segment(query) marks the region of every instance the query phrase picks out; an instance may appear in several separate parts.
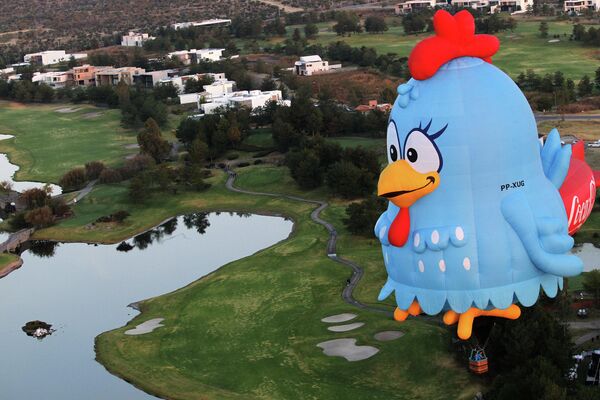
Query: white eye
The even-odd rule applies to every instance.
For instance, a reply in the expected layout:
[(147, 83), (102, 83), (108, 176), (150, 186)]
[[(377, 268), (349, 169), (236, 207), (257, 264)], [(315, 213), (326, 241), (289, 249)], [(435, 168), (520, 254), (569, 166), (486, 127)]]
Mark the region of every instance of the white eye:
[(386, 154), (387, 152), (388, 163), (392, 163), (396, 161), (401, 158), (400, 147), (398, 139), (397, 131), (395, 123), (391, 120), (387, 129), (387, 149)]
[(408, 136), (405, 143), (405, 149), (404, 158), (416, 171), (421, 173), (434, 172), (438, 172), (441, 165), (441, 157), (436, 146), (428, 136), (419, 130), (413, 130)]

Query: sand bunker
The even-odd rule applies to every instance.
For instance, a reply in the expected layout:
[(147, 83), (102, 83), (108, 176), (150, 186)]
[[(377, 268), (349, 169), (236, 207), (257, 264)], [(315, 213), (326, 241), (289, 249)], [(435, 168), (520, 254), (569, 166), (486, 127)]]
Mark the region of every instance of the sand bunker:
[(101, 112), (90, 112), (85, 114), (83, 114), (81, 118), (90, 119), (96, 118), (104, 114)]
[(327, 323), (340, 323), (344, 322), (349, 321), (357, 317), (357, 315), (356, 314), (348, 313), (341, 313), (343, 314), (339, 314), (323, 318), (321, 321)]
[(124, 145), (124, 148), (129, 149), (139, 149), (139, 144), (133, 143), (135, 144), (130, 144)]
[(378, 349), (371, 346), (356, 346), (356, 339), (344, 338), (346, 339), (337, 339), (319, 343), (317, 346), (323, 349), (324, 354), (331, 356), (338, 356), (343, 357), (348, 361), (360, 361), (371, 357), (380, 351)]
[(343, 325), (331, 326), (327, 328), (329, 330), (333, 332), (345, 332), (353, 330), (358, 328), (364, 325), (364, 323), (362, 322), (358, 322), (356, 323), (347, 324)]
[(138, 325), (133, 329), (123, 332), (127, 335), (139, 335), (149, 333), (159, 327), (164, 326), (160, 323), (165, 319), (163, 318), (155, 318)]
[(5, 140), (15, 137), (12, 135), (4, 134), (0, 134), (0, 140)]
[(399, 331), (381, 331), (383, 332), (376, 333), (374, 336), (375, 339), (379, 341), (389, 341), (397, 339), (403, 336), (404, 334), (403, 332)]
[(552, 39), (547, 41), (549, 42), (547, 43), (555, 43), (560, 42), (560, 39)]
[(72, 113), (78, 110), (78, 108), (69, 107), (65, 107), (65, 108), (56, 109), (55, 111), (59, 113)]

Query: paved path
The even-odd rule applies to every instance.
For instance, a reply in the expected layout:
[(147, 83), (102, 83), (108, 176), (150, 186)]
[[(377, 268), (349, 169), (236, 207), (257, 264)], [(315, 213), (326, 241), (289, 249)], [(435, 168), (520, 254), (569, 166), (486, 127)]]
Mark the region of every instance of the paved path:
[(75, 204), (86, 196), (91, 192), (94, 187), (94, 186), (98, 181), (99, 180), (95, 179), (94, 180), (89, 182), (85, 187), (78, 192), (77, 191), (77, 196), (74, 197), (73, 200), (69, 201), (70, 202), (66, 203), (70, 205)]
[(538, 122), (541, 121), (560, 120), (587, 121), (600, 120), (600, 114), (580, 114), (582, 115), (574, 114), (541, 114), (535, 113), (535, 118)]
[(574, 344), (578, 346), (593, 339), (597, 339), (600, 335), (600, 319), (594, 319), (590, 320), (575, 321), (568, 322), (569, 327), (572, 329), (582, 329), (595, 330), (574, 338), (573, 339)]
[(363, 269), (357, 264), (353, 262), (340, 257), (336, 254), (337, 232), (333, 225), (320, 217), (321, 212), (330, 205), (325, 201), (313, 200), (291, 195), (252, 191), (238, 188), (233, 185), (237, 174), (233, 171), (227, 168), (226, 171), (229, 175), (226, 184), (227, 189), (235, 192), (270, 197), (281, 198), (313, 204), (317, 206), (311, 213), (311, 219), (315, 222), (325, 227), (329, 233), (329, 238), (327, 246), (327, 256), (332, 260), (348, 267), (352, 269), (352, 275), (348, 283), (343, 290), (342, 295), (343, 300), (349, 304), (364, 310), (380, 313), (392, 317), (393, 313), (389, 308), (382, 308), (368, 305), (360, 302), (353, 297), (353, 292), (364, 273)]

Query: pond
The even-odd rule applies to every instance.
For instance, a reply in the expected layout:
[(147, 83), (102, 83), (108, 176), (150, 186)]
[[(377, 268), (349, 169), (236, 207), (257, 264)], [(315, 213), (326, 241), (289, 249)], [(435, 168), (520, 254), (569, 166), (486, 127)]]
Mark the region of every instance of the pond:
[[(199, 213), (174, 219), (146, 233), (127, 241), (129, 246), (76, 244), (58, 244), (50, 242), (37, 242), (22, 255), (24, 265), (0, 281), (0, 388), (4, 399), (124, 399), (133, 400), (154, 398), (107, 372), (104, 367), (95, 361), (94, 338), (102, 332), (123, 326), (138, 313), (127, 304), (176, 290), (232, 261), (252, 254), (286, 238), (292, 230), (292, 222), (279, 217), (217, 213), (206, 214)], [(52, 324), (57, 331), (41, 340), (27, 336), (20, 328), (31, 320), (41, 320)]]
[[(19, 168), (16, 164), (11, 164), (6, 154), (0, 152), (0, 182), (6, 181), (11, 183), (14, 191), (21, 192), (34, 188), (43, 188), (46, 184), (41, 182), (13, 181), (14, 175)], [(53, 195), (57, 195), (62, 193), (62, 189), (60, 186), (53, 184), (49, 184)], [(13, 136), (4, 134), (0, 134), (0, 140), (4, 140), (12, 138)]]

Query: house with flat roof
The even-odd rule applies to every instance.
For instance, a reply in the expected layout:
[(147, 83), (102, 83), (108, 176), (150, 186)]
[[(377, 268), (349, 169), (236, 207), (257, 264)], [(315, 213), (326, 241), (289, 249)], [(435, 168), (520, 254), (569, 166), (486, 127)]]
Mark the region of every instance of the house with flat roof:
[(389, 103), (385, 103), (379, 104), (377, 100), (371, 100), (366, 104), (362, 104), (357, 106), (354, 110), (358, 112), (362, 112), (364, 113), (372, 111), (377, 110), (384, 112), (388, 112), (392, 110), (392, 105)]
[(181, 76), (175, 76), (161, 80), (159, 84), (171, 84), (176, 87), (179, 93), (184, 93), (185, 85), (188, 80), (201, 80), (206, 76), (211, 77), (213, 81), (226, 80), (224, 73), (200, 73), (198, 74), (187, 75)]
[(73, 86), (95, 86), (96, 78), (96, 71), (104, 69), (111, 68), (113, 67), (99, 67), (87, 64), (81, 66), (77, 66), (72, 69), (73, 81)]
[(212, 97), (205, 102), (198, 105), (205, 115), (215, 113), (219, 108), (238, 107), (244, 107), (253, 111), (259, 107), (263, 107), (269, 102), (274, 101), (281, 105), (288, 106), (290, 105), (289, 100), (283, 100), (281, 91), (279, 90), (267, 91), (254, 90), (250, 91), (241, 91), (228, 93), (218, 97)]
[(49, 50), (41, 52), (26, 54), (24, 57), (24, 62), (35, 65), (50, 65), (55, 64), (73, 59), (82, 59), (87, 57), (87, 53), (67, 53), (63, 50)]
[(327, 73), (337, 69), (341, 68), (341, 64), (329, 65), (329, 62), (322, 60), (320, 56), (316, 55), (306, 56), (300, 57), (300, 60), (295, 62), (293, 69), (293, 71), (296, 75), (305, 76), (310, 76), (314, 74)]
[[(501, 11), (512, 12), (526, 11), (528, 6), (533, 6), (534, 0), (454, 0), (450, 2), (446, 0), (408, 0), (395, 4), (395, 14), (405, 14), (425, 9), (432, 9), (438, 7), (447, 7), (451, 4), (452, 6), (475, 9), (490, 8), (493, 10), (497, 5)], [(600, 0), (591, 0), (595, 2)]]
[(201, 21), (193, 22), (189, 22), (175, 23), (170, 25), (170, 27), (176, 30), (189, 28), (192, 27), (206, 27), (222, 25), (226, 26), (231, 24), (231, 19), (220, 19), (214, 18), (216, 19), (209, 19)]
[(600, 0), (565, 0), (563, 4), (564, 11), (568, 13), (572, 13), (579, 14), (584, 12), (588, 10), (600, 11)]
[(108, 85), (113, 86), (117, 86), (121, 80), (128, 85), (132, 85), (134, 82), (134, 75), (140, 74), (145, 72), (145, 69), (136, 67), (128, 67), (114, 68), (110, 67), (96, 71), (96, 80), (95, 82), (96, 86)]
[(162, 82), (162, 81), (174, 76), (179, 72), (173, 69), (168, 69), (166, 70), (150, 71), (146, 71), (138, 73), (133, 76), (133, 80), (134, 84), (138, 85), (145, 88), (152, 88), (156, 86)]
[(140, 33), (129, 31), (127, 35), (122, 35), (121, 46), (134, 47), (143, 47), (143, 44), (147, 41), (155, 39), (156, 38), (146, 33)]
[(226, 49), (220, 48), (207, 48), (203, 49), (196, 49), (177, 51), (166, 54), (168, 58), (173, 58), (179, 60), (182, 64), (187, 65), (195, 64), (201, 61), (209, 61), (213, 62), (223, 59), (223, 52)]
[(72, 71), (63, 71), (59, 72), (44, 72), (46, 73), (35, 72), (32, 77), (32, 82), (37, 82), (45, 84), (51, 87), (56, 89), (65, 87), (69, 85), (73, 80)]

